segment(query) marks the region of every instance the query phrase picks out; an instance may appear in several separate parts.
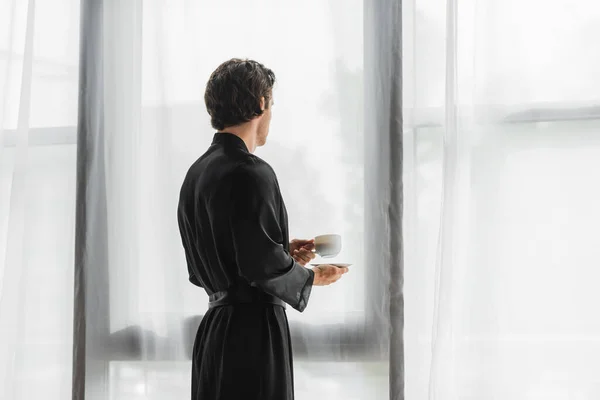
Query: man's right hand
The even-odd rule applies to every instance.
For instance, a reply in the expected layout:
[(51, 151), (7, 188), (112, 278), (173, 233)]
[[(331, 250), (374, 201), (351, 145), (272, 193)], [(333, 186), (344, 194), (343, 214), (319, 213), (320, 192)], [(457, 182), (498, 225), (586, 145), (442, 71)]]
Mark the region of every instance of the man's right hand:
[(344, 274), (348, 272), (348, 267), (337, 267), (333, 265), (321, 264), (313, 268), (314, 273), (314, 277), (313, 286), (326, 286), (337, 281)]

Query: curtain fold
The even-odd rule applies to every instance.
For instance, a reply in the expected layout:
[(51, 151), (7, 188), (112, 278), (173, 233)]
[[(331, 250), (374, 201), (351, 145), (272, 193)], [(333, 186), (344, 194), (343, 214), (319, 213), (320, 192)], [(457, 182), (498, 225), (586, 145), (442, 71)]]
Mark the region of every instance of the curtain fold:
[(73, 351), (73, 372), (72, 399), (104, 399), (108, 397), (108, 361), (105, 356), (110, 316), (109, 310), (108, 249), (108, 229), (105, 178), (105, 95), (103, 54), (104, 50), (104, 23), (105, 1), (81, 1), (81, 16), (79, 76), (79, 109), (77, 125), (77, 183), (76, 200), (74, 294)]
[[(27, 184), (28, 166), (29, 168), (28, 155), (29, 123), (31, 104), (31, 89), (33, 57), (33, 44), (35, 24), (35, 0), (29, 0), (26, 11), (25, 32), (22, 67), (20, 77), (20, 100), (16, 127), (17, 139), (14, 151), (14, 162), (12, 166), (12, 172), (8, 212), (6, 242), (2, 247), (4, 258), (0, 272), (0, 344), (0, 386), (4, 398), (15, 397), (17, 389), (14, 383), (16, 379), (14, 362), (18, 362), (19, 337), (23, 329), (23, 322), (18, 316), (19, 309), (23, 309), (24, 293), (28, 271), (24, 267), (26, 262), (25, 255), (25, 241), (28, 218), (26, 212), (27, 197), (33, 195)], [(5, 93), (2, 105), (6, 107), (7, 97)], [(8, 74), (11, 68), (5, 68)], [(0, 120), (3, 126), (5, 121)]]
[(443, 398), (456, 399), (454, 359), (454, 347), (450, 344), (453, 339), (453, 320), (449, 317), (456, 306), (453, 291), (457, 288), (447, 283), (451, 281), (455, 272), (457, 259), (457, 246), (456, 239), (459, 234), (459, 210), (458, 175), (461, 163), (459, 159), (458, 138), (459, 133), (458, 118), (459, 105), (457, 95), (457, 0), (446, 0), (445, 94), (444, 107), (445, 114), (443, 140), (443, 164), (442, 188), (440, 202), (440, 219), (435, 273), (436, 285), (434, 304), (434, 317), (432, 329), (432, 341), (429, 384), (429, 399)]
[(365, 21), (365, 119), (368, 132), (365, 136), (365, 160), (369, 168), (365, 178), (366, 207), (365, 212), (365, 228), (369, 235), (366, 243), (367, 257), (372, 268), (369, 277), (369, 284), (373, 291), (383, 293), (369, 310), (369, 324), (371, 328), (381, 331), (379, 346), (389, 358), (389, 399), (404, 399), (404, 298), (403, 291), (404, 279), (402, 223), (403, 219), (403, 174), (402, 55), (402, 2), (382, 0), (364, 2)]

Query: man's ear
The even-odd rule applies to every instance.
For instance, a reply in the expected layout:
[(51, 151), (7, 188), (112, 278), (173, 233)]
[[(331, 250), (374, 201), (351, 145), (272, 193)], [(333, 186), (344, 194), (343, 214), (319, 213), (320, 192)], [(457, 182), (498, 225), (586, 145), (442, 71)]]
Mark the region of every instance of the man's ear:
[(261, 111), (264, 111), (266, 107), (266, 101), (265, 97), (261, 97), (260, 102), (260, 107)]

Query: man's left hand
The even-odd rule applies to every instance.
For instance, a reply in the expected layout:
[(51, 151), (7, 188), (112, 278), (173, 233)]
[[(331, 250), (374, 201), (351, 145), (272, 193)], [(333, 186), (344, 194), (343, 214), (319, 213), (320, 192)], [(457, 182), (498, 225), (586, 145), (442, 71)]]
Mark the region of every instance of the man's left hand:
[(295, 239), (290, 242), (290, 247), (289, 254), (293, 257), (295, 261), (304, 266), (309, 262), (316, 257), (313, 251), (315, 247), (314, 243), (314, 239), (304, 240)]

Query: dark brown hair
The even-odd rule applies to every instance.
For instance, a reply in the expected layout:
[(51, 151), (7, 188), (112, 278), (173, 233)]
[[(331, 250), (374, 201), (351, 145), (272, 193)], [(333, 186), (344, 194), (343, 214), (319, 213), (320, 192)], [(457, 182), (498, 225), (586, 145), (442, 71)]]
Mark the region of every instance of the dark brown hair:
[(247, 122), (263, 113), (260, 107), (260, 98), (265, 97), (265, 107), (268, 108), (275, 80), (274, 72), (255, 61), (238, 59), (234, 58), (223, 63), (212, 73), (207, 83), (204, 97), (207, 110), (211, 118), (211, 126), (219, 131), (227, 127), (234, 126)]

